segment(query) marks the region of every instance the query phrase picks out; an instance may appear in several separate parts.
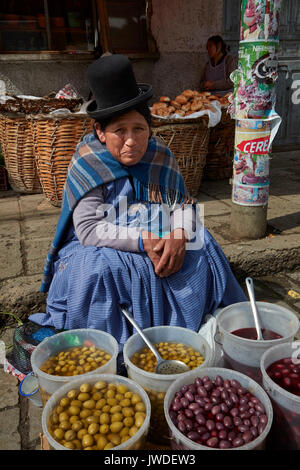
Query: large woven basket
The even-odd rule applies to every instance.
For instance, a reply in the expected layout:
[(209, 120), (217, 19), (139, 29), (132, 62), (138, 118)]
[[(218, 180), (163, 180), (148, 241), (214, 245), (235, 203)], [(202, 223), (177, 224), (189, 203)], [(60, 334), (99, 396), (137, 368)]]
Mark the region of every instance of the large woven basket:
[(182, 174), (188, 190), (191, 196), (196, 196), (199, 190), (202, 181), (203, 171), (206, 161), (210, 131), (208, 127), (208, 120), (204, 118), (189, 120), (176, 120), (170, 121), (163, 120), (159, 121), (158, 119), (152, 120), (153, 125), (152, 130), (153, 135), (160, 137), (169, 148), (175, 156)]
[(222, 115), (220, 123), (213, 128), (211, 130), (206, 161), (206, 165), (204, 171), (204, 179), (209, 180), (220, 180), (230, 178), (232, 177), (233, 167), (234, 146), (235, 126), (235, 121), (231, 118), (226, 109), (222, 109)]
[(28, 193), (41, 193), (42, 189), (38, 175), (34, 156), (33, 141), (29, 123), (26, 115), (16, 113), (14, 114), (9, 113), (7, 114), (0, 114), (0, 142), (10, 185), (15, 192)]
[(34, 145), (36, 162), (38, 173), (45, 197), (53, 205), (58, 207), (62, 204), (63, 190), (69, 164), (77, 145), (84, 135), (92, 131), (93, 120), (86, 115), (80, 114), (73, 114), (61, 116), (49, 115), (31, 115), (30, 122)]
[(0, 191), (6, 191), (8, 189), (7, 184), (6, 173), (6, 169), (2, 166), (0, 166)]

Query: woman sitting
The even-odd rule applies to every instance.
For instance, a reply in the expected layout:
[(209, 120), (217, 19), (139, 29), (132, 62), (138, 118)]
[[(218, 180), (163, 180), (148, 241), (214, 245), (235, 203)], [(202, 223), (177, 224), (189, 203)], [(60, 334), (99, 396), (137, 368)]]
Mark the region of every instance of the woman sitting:
[(41, 291), (48, 292), (46, 313), (31, 314), (30, 320), (38, 324), (62, 329), (93, 328), (108, 332), (116, 338), (122, 351), (124, 343), (132, 333), (132, 328), (120, 311), (120, 305), (126, 305), (141, 328), (160, 325), (176, 325), (198, 331), (205, 316), (220, 307), (247, 299), (232, 273), (224, 254), (214, 239), (199, 221), (197, 205), (189, 196), (175, 159), (170, 151), (159, 139), (151, 137), (150, 114), (147, 102), (152, 95), (151, 85), (137, 84), (129, 60), (120, 54), (97, 59), (88, 69), (89, 84), (95, 98), (86, 110), (95, 121), (95, 133), (86, 135), (77, 148), (69, 167), (64, 193), (62, 209), (53, 243), (47, 259)]
[(209, 60), (205, 66), (200, 82), (200, 90), (210, 91), (214, 94), (223, 95), (233, 91), (234, 85), (230, 78), (230, 74), (237, 68), (237, 59), (227, 52), (227, 46), (221, 36), (211, 36), (207, 42), (207, 49), (209, 57)]

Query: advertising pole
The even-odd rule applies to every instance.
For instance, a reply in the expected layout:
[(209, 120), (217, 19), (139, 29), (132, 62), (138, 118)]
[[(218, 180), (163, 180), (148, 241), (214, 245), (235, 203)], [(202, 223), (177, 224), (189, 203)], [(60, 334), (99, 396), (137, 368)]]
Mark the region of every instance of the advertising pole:
[(282, 120), (275, 112), (275, 103), (276, 99), (275, 84), (278, 76), (277, 72), (279, 37), (279, 20), (281, 0), (242, 0), (238, 68), (230, 75), (234, 85), (234, 90), (229, 111), (232, 117), (236, 121), (233, 170), (232, 191), (231, 234), (234, 238), (257, 239), (265, 236), (267, 227), (267, 212), (270, 182), (269, 168), (272, 143)]

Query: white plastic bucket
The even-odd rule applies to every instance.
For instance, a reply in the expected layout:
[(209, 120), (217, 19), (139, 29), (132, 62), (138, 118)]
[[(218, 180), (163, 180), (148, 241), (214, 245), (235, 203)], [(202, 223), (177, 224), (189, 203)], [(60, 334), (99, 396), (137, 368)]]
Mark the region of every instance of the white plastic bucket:
[(300, 397), (285, 390), (273, 381), (265, 370), (273, 363), (281, 359), (288, 358), (293, 358), (299, 363), (298, 357), (300, 352), (300, 340), (292, 343), (286, 343), (275, 346), (265, 351), (261, 359), (261, 369), (263, 381), (263, 386), (271, 399), (274, 413), (274, 419), (272, 428), (270, 434), (270, 445), (279, 450), (300, 450)]
[[(118, 349), (118, 344), (115, 338), (110, 334), (100, 330), (90, 329), (76, 329), (62, 332), (44, 339), (35, 349), (31, 356), (31, 363), (33, 371), (38, 379), (43, 406), (52, 394), (60, 387), (66, 383), (77, 379), (79, 376), (58, 376), (45, 373), (40, 368), (48, 358), (68, 349), (77, 346), (83, 346), (85, 342), (91, 343), (100, 348), (108, 352), (112, 357), (107, 363), (91, 372), (92, 373), (103, 373), (116, 374)], [(85, 376), (86, 374), (81, 374)]]
[(222, 449), (211, 448), (197, 443), (189, 439), (181, 433), (173, 423), (169, 415), (169, 409), (176, 392), (184, 385), (188, 385), (194, 382), (197, 377), (202, 377), (207, 376), (214, 380), (219, 375), (224, 379), (235, 380), (239, 381), (241, 385), (251, 392), (254, 396), (258, 398), (264, 406), (268, 420), (267, 424), (261, 435), (247, 444), (236, 448), (231, 448), (227, 450), (260, 450), (265, 448), (266, 438), (270, 430), (273, 418), (273, 412), (271, 403), (269, 397), (260, 385), (250, 378), (241, 373), (223, 368), (214, 367), (194, 370), (177, 379), (169, 388), (165, 396), (164, 405), (164, 412), (169, 427), (171, 439), (171, 448), (175, 450), (220, 450)]
[(151, 411), (151, 407), (149, 399), (145, 391), (140, 386), (129, 379), (122, 376), (110, 374), (94, 374), (90, 373), (77, 376), (75, 380), (64, 385), (55, 392), (47, 402), (42, 414), (42, 426), (43, 432), (52, 449), (57, 450), (69, 450), (54, 439), (53, 439), (48, 430), (48, 420), (53, 410), (58, 404), (61, 398), (65, 396), (70, 390), (79, 388), (81, 384), (86, 383), (93, 385), (98, 381), (102, 380), (109, 383), (126, 385), (130, 391), (138, 394), (142, 399), (146, 408), (146, 416), (142, 425), (133, 437), (132, 437), (125, 442), (111, 449), (112, 451), (123, 450), (139, 450), (143, 448), (148, 433)]
[(299, 330), (299, 321), (296, 315), (291, 311), (279, 305), (265, 302), (256, 302), (262, 328), (273, 331), (283, 337), (275, 340), (262, 341), (252, 340), (239, 337), (230, 333), (236, 330), (243, 328), (255, 328), (250, 302), (241, 302), (229, 306), (223, 309), (217, 317), (217, 334), (215, 339), (221, 343), (224, 355), (223, 362), (224, 367), (231, 369), (236, 370), (249, 376), (260, 383), (262, 383), (260, 367), (260, 361), (261, 357), (265, 351), (275, 345), (292, 341)]
[[(171, 384), (180, 376), (187, 375), (189, 371), (182, 374), (174, 374), (170, 375), (147, 372), (133, 364), (130, 359), (135, 353), (145, 347), (145, 343), (137, 332), (127, 340), (123, 350), (124, 360), (127, 370), (128, 376), (145, 389), (149, 396), (151, 404), (151, 417), (149, 435), (149, 440), (155, 443), (167, 445), (169, 443), (168, 428), (164, 415), (163, 405), (165, 393)], [(210, 347), (206, 340), (199, 334), (191, 330), (185, 328), (172, 326), (159, 326), (149, 328), (142, 330), (153, 344), (161, 342), (178, 342), (192, 347), (199, 352), (204, 358), (204, 362), (196, 370), (209, 366), (212, 360)]]

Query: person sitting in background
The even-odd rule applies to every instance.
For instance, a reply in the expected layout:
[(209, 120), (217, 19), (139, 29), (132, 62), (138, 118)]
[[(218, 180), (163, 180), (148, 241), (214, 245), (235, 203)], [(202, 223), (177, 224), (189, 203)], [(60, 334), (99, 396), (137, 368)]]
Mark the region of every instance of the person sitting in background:
[(237, 61), (235, 57), (228, 53), (228, 48), (221, 36), (211, 36), (207, 42), (207, 49), (209, 57), (209, 60), (205, 66), (200, 83), (200, 90), (210, 91), (214, 94), (224, 95), (229, 92), (232, 92), (234, 85), (230, 78), (230, 74), (237, 68)]

